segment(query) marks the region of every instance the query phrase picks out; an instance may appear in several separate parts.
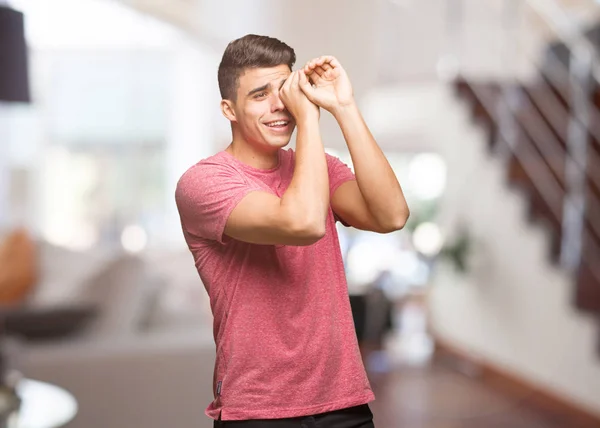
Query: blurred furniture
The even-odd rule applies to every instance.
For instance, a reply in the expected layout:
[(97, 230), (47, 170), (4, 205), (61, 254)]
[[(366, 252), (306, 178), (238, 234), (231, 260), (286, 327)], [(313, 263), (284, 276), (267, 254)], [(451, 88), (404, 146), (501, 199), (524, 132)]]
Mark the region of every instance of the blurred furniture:
[(212, 381), (215, 351), (206, 295), (188, 250), (171, 251), (140, 257), (109, 249), (75, 252), (39, 241), (40, 281), (28, 302), (31, 307), (42, 308), (64, 307), (70, 305), (94, 305), (98, 315), (78, 331), (63, 338), (25, 341), (17, 367), (25, 376), (63, 386), (77, 397), (79, 410), (68, 428), (129, 428), (137, 425), (146, 428), (162, 428), (166, 426), (212, 426), (210, 419), (204, 415), (204, 409), (212, 399)]
[(30, 102), (30, 97), (28, 72), (27, 49), (24, 34), (24, 18), (22, 13), (14, 10), (5, 5), (0, 5), (0, 64), (3, 64), (0, 68), (0, 102)]
[(383, 292), (380, 288), (371, 287), (365, 294), (353, 294), (349, 296), (354, 323), (359, 344), (363, 344), (368, 343), (374, 345), (381, 346), (384, 338), (393, 328), (393, 307), (392, 303)]
[(76, 415), (78, 406), (74, 396), (67, 391), (57, 386), (51, 384), (30, 379), (22, 379), (17, 386), (17, 392), (21, 399), (21, 407), (14, 422), (9, 424), (7, 428), (58, 428), (66, 426)]
[(10, 232), (3, 241), (0, 241), (0, 305), (6, 305), (10, 306), (19, 304), (31, 291), (37, 281), (37, 272), (35, 246), (26, 230), (20, 228)]

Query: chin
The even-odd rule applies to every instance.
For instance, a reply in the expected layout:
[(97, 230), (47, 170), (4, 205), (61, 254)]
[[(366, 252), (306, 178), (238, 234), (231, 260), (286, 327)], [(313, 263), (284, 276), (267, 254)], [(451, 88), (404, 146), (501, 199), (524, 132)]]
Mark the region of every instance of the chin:
[(273, 147), (281, 148), (286, 146), (290, 143), (295, 127), (295, 123), (291, 122), (285, 129), (273, 130), (267, 130), (267, 132), (262, 132), (263, 137), (265, 142), (268, 146)]
[(276, 146), (280, 148), (281, 148), (285, 147), (289, 145), (291, 141), (291, 135), (290, 138), (288, 138), (277, 143)]
[(265, 139), (265, 144), (269, 147), (276, 149), (282, 148), (288, 146), (291, 141), (291, 134), (286, 136), (282, 136), (278, 138), (269, 138)]

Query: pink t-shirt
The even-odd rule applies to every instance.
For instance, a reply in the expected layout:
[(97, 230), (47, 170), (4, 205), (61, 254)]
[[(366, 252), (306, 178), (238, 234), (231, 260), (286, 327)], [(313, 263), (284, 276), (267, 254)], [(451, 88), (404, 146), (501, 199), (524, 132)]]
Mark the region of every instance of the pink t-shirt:
[[(184, 173), (177, 185), (176, 200), (186, 241), (193, 255), (196, 267), (208, 293), (213, 314), (216, 355), (213, 388), (215, 399), (206, 409), (206, 414), (213, 419), (234, 420), (288, 418), (320, 413), (367, 403), (374, 398), (361, 358), (354, 328), (334, 214), (330, 207), (324, 237), (311, 246), (264, 245), (245, 243), (223, 234), (227, 218), (242, 198), (252, 191), (265, 191), (281, 197), (291, 181), (295, 163), (295, 151), (280, 149), (278, 166), (268, 170), (257, 169), (243, 163), (224, 151), (199, 162)], [(351, 170), (337, 158), (327, 155), (331, 196), (343, 182), (355, 179)]]

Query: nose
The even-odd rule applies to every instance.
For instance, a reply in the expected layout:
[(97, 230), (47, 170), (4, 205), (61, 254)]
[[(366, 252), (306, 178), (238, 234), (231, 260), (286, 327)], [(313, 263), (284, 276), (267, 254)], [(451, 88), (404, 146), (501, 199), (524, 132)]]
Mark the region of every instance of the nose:
[(285, 110), (285, 106), (279, 95), (278, 91), (273, 94), (273, 98), (271, 104), (271, 112), (276, 112)]

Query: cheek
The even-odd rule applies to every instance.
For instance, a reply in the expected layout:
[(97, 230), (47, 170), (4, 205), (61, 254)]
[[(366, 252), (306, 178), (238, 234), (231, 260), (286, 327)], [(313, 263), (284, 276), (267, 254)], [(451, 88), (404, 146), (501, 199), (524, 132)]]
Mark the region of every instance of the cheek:
[(247, 107), (244, 111), (245, 122), (246, 126), (251, 127), (258, 127), (265, 116), (265, 113), (263, 103), (257, 103)]

